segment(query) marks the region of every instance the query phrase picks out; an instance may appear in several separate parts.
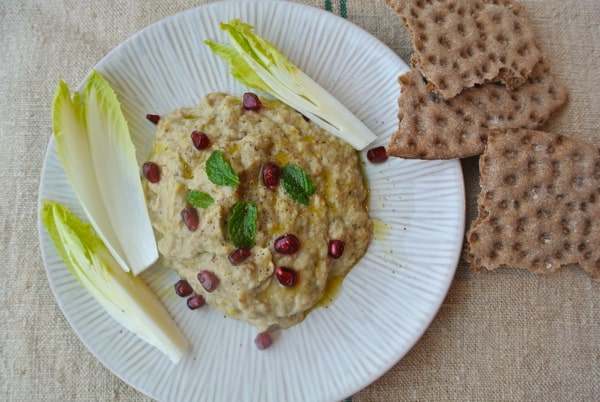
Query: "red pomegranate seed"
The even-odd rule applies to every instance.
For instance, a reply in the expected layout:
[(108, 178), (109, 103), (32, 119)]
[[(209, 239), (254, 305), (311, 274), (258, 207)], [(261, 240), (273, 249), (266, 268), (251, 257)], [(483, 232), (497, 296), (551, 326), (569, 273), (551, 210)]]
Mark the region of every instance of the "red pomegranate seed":
[(274, 245), (275, 250), (279, 253), (288, 255), (293, 254), (297, 252), (300, 246), (300, 242), (297, 236), (293, 234), (289, 233), (279, 237), (275, 240)]
[(192, 294), (193, 290), (191, 286), (186, 280), (182, 279), (177, 282), (176, 282), (174, 286), (176, 294), (181, 297), (186, 297)]
[(388, 159), (388, 155), (386, 150), (384, 146), (379, 146), (368, 150), (367, 155), (368, 160), (373, 163), (380, 163), (384, 162)]
[(241, 263), (248, 258), (251, 254), (251, 253), (250, 249), (241, 247), (235, 250), (228, 255), (228, 259), (232, 265), (237, 265)]
[(282, 285), (288, 287), (292, 287), (296, 285), (297, 279), (297, 272), (291, 268), (285, 267), (279, 267), (275, 269), (275, 274), (278, 280)]
[(256, 346), (259, 350), (263, 350), (269, 348), (272, 344), (273, 340), (269, 332), (265, 331), (265, 332), (258, 333), (256, 337), (255, 338), (254, 342)]
[(344, 251), (344, 242), (340, 240), (330, 240), (328, 244), (328, 255), (333, 258), (336, 259), (341, 257)]
[(181, 216), (184, 223), (189, 230), (193, 232), (198, 229), (199, 223), (199, 217), (196, 208), (192, 207), (185, 207), (181, 212)]
[(196, 149), (201, 150), (208, 148), (210, 144), (210, 140), (206, 134), (200, 131), (194, 131), (191, 133), (191, 137), (193, 144)]
[(151, 183), (155, 183), (159, 182), (161, 177), (160, 168), (157, 163), (151, 162), (145, 162), (142, 166), (142, 172), (144, 177)]
[(260, 100), (256, 94), (248, 92), (247, 92), (243, 94), (243, 108), (247, 110), (256, 111), (260, 110), (260, 109), (262, 105)]
[(278, 186), (279, 182), (280, 174), (280, 169), (278, 165), (274, 163), (268, 162), (263, 165), (261, 172), (263, 182), (266, 187), (270, 189), (274, 189)]
[(160, 115), (152, 114), (147, 114), (146, 116), (147, 120), (148, 120), (154, 124), (158, 124), (158, 123), (160, 120)]
[(201, 307), (205, 305), (205, 300), (203, 296), (201, 295), (196, 295), (189, 297), (187, 300), (187, 305), (189, 309), (193, 310)]
[(207, 292), (212, 292), (218, 287), (219, 283), (219, 278), (211, 271), (205, 270), (198, 273), (198, 279), (203, 287)]

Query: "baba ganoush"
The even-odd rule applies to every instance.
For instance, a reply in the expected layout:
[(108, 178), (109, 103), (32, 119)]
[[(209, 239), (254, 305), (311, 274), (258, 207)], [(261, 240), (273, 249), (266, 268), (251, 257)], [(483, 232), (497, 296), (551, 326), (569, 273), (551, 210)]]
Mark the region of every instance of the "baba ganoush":
[[(221, 93), (210, 93), (196, 107), (179, 109), (160, 117), (149, 162), (156, 170), (144, 184), (150, 217), (155, 230), (162, 263), (176, 272), (210, 305), (229, 316), (249, 323), (260, 331), (288, 327), (301, 321), (323, 296), (332, 278), (344, 276), (365, 253), (372, 237), (372, 224), (366, 208), (368, 192), (357, 152), (350, 145), (328, 133), (283, 103), (250, 96), (252, 106), (248, 107), (241, 98)], [(308, 183), (309, 191), (299, 198), (293, 194), (294, 185), (302, 187)], [(291, 191), (283, 175), (287, 170), (292, 170)], [(242, 216), (233, 217), (235, 208), (241, 204)], [(236, 235), (246, 235), (250, 232), (241, 246)], [(199, 196), (203, 201), (198, 204), (189, 195)], [(214, 172), (215, 166), (224, 168), (226, 172)]]

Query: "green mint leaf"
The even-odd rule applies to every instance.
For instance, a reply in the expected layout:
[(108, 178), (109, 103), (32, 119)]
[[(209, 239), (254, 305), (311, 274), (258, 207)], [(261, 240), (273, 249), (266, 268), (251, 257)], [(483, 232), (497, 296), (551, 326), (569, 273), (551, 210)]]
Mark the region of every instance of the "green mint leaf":
[(229, 163), (225, 160), (221, 151), (215, 149), (209, 157), (205, 164), (206, 172), (210, 181), (218, 185), (223, 185), (232, 187), (236, 187), (239, 183), (239, 178)]
[(314, 183), (303, 169), (296, 165), (286, 165), (281, 169), (280, 180), (283, 188), (290, 197), (302, 205), (309, 205), (309, 197), (316, 192), (316, 187)]
[(228, 232), (230, 240), (236, 248), (250, 248), (254, 245), (257, 228), (258, 210), (254, 202), (244, 201), (238, 201), (234, 206), (228, 224)]
[(189, 190), (186, 196), (186, 200), (193, 206), (199, 208), (207, 208), (214, 203), (214, 200), (209, 194), (195, 190)]

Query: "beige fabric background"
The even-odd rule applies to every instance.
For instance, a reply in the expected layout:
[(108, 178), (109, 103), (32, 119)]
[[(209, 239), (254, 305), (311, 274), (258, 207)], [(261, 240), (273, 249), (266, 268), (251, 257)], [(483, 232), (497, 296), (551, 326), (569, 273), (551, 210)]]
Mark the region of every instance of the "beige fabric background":
[[(125, 1), (57, 0), (4, 0), (0, 4), (0, 192), (0, 401), (140, 401), (148, 399), (116, 378), (90, 354), (66, 322), (51, 293), (40, 256), (36, 226), (37, 192), (44, 153), (50, 136), (50, 108), (52, 93), (59, 78), (76, 87), (90, 70), (108, 51), (142, 28), (162, 18), (205, 2), (189, 0), (129, 0)], [(590, 401), (600, 399), (600, 285), (577, 270), (566, 270), (547, 278), (515, 270), (476, 275), (461, 261), (449, 293), (437, 317), (416, 346), (396, 366), (370, 386), (353, 396), (353, 401), (508, 400)], [(558, 76), (566, 83), (570, 92), (569, 105), (550, 123), (550, 129), (600, 145), (600, 3), (596, 0), (521, 0), (539, 35), (540, 41)], [(408, 61), (411, 50), (407, 35), (398, 18), (379, 0), (347, 0), (348, 19), (372, 33)], [(475, 217), (478, 187), (477, 158), (463, 161), (467, 198), (467, 224)], [(325, 1), (305, 0), (309, 4), (324, 8)], [(332, 1), (334, 12), (339, 13), (339, 1)]]

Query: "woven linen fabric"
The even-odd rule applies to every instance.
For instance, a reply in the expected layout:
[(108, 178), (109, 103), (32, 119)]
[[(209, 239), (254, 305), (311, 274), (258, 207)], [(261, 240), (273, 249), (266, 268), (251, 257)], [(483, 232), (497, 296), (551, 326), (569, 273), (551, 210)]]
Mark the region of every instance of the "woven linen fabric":
[[(102, 57), (134, 33), (163, 18), (206, 2), (186, 0), (75, 1), (71, 0), (5, 0), (0, 3), (0, 167), (0, 303), (0, 401), (144, 401), (149, 399), (117, 378), (90, 353), (65, 320), (50, 290), (40, 254), (37, 227), (37, 195), (43, 160), (51, 133), (50, 109), (54, 89), (59, 78), (75, 88)], [(597, 400), (600, 389), (600, 287), (579, 270), (563, 270), (552, 276), (537, 276), (525, 271), (507, 269), (491, 274), (476, 274), (461, 260), (448, 295), (433, 322), (408, 354), (374, 383), (349, 398), (355, 402), (377, 401), (494, 400), (560, 401)], [(595, 0), (520, 0), (538, 35), (542, 50), (552, 64), (556, 75), (568, 86), (570, 97), (568, 103), (545, 129), (600, 145), (600, 3)], [(325, 9), (342, 16), (375, 35), (408, 62), (412, 52), (410, 39), (399, 18), (380, 0), (309, 0), (301, 2)], [(476, 198), (479, 191), (477, 157), (463, 160), (466, 193), (467, 227), (477, 214)]]

